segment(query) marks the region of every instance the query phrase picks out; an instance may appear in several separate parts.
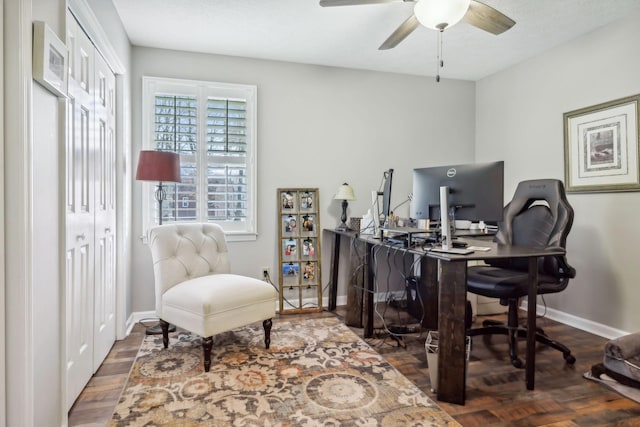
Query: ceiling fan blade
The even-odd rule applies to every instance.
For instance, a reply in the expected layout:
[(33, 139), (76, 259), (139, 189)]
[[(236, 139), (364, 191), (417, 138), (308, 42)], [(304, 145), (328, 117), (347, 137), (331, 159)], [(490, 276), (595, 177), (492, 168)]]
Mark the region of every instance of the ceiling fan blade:
[(399, 26), (383, 43), (379, 48), (379, 50), (385, 50), (393, 48), (401, 42), (419, 26), (419, 22), (416, 16), (413, 14)]
[(505, 15), (497, 10), (479, 1), (471, 0), (469, 8), (463, 19), (466, 22), (481, 29), (496, 35), (500, 34), (509, 29), (515, 25), (515, 21)]
[(356, 5), (374, 4), (391, 3), (399, 2), (404, 1), (414, 1), (412, 0), (320, 0), (319, 4), (322, 7), (345, 6)]

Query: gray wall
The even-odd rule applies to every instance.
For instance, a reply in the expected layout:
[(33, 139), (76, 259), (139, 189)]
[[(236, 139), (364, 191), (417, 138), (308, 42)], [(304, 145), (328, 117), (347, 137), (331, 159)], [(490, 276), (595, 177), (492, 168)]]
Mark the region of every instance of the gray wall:
[[(640, 60), (637, 43), (640, 38), (640, 13), (612, 24), (518, 65), (477, 82), (476, 103), (476, 161), (492, 160), (499, 154), (505, 161), (505, 200), (510, 198), (518, 181), (526, 179), (549, 177), (564, 180), (564, 158), (563, 113), (623, 97), (640, 93)], [(569, 194), (569, 200), (575, 210), (574, 226), (568, 240), (568, 259), (577, 270), (577, 277), (570, 284), (566, 291), (546, 298), (549, 307), (583, 319), (576, 321), (586, 327), (590, 321), (629, 332), (636, 331), (640, 322), (640, 298), (638, 250), (640, 231), (637, 220), (640, 207), (640, 193)]]
[[(349, 204), (349, 216), (361, 216), (370, 205), (370, 191), (378, 189), (385, 169), (394, 168), (392, 207), (404, 201), (411, 190), (412, 168), (448, 162), (473, 161), (474, 155), (475, 83), (443, 80), (439, 85), (431, 78), (222, 56), (197, 54), (135, 47), (133, 51), (133, 153), (141, 149), (141, 78), (145, 75), (249, 84), (258, 85), (258, 239), (254, 242), (234, 242), (230, 244), (232, 268), (235, 272), (260, 278), (260, 266), (269, 266), (274, 274), (278, 270), (276, 189), (280, 187), (319, 187), (321, 226), (332, 229), (339, 223), (340, 205), (333, 197), (339, 185), (346, 181), (354, 187), (357, 200)], [(133, 182), (133, 311), (153, 310), (153, 274), (149, 250), (137, 237), (142, 234), (140, 212), (142, 184)], [(329, 242), (325, 241), (322, 249), (323, 283), (327, 282), (330, 257)], [(406, 216), (408, 204), (398, 210)]]

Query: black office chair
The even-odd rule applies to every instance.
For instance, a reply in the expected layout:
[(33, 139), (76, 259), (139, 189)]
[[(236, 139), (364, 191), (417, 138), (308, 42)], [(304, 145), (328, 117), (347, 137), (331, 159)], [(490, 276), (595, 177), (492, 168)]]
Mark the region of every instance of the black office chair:
[[(522, 181), (517, 187), (512, 200), (505, 206), (502, 220), (495, 238), (496, 242), (505, 244), (540, 247), (560, 246), (566, 249), (566, 239), (573, 223), (573, 210), (568, 202), (562, 181), (550, 179)], [(524, 259), (508, 259), (506, 260), (488, 261), (486, 266), (472, 266), (468, 268), (467, 290), (472, 293), (499, 299), (501, 304), (508, 306), (508, 319), (507, 324), (490, 320), (483, 322), (483, 328), (468, 329), (468, 334), (472, 336), (492, 334), (508, 335), (511, 363), (518, 368), (524, 367), (517, 355), (517, 339), (526, 337), (526, 329), (518, 325), (518, 302), (520, 298), (528, 295), (528, 261)], [(556, 293), (565, 290), (570, 279), (575, 277), (575, 269), (568, 264), (565, 256), (550, 256), (539, 259), (539, 275), (538, 294)], [(566, 346), (549, 338), (539, 327), (536, 332), (536, 340), (561, 351), (567, 363), (571, 364), (575, 363), (575, 358)]]

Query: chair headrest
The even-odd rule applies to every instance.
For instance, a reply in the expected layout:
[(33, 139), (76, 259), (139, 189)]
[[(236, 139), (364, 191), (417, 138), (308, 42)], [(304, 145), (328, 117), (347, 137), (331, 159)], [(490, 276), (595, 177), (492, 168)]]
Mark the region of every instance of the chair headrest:
[(574, 211), (567, 199), (563, 183), (555, 179), (524, 180), (518, 184), (512, 200), (504, 207), (503, 218), (496, 236), (496, 241), (509, 244), (513, 242), (513, 219), (537, 203), (543, 202), (548, 208), (554, 223), (546, 246), (557, 246), (566, 247), (566, 239), (573, 222)]

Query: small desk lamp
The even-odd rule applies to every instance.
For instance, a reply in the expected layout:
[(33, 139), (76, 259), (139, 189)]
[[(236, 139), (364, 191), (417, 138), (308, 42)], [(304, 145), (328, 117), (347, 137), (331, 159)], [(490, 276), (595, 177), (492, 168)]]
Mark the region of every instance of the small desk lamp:
[(345, 183), (340, 186), (334, 199), (338, 200), (342, 200), (342, 205), (341, 224), (335, 230), (342, 231), (347, 231), (351, 229), (346, 225), (347, 216), (347, 211), (348, 201), (352, 201), (355, 200), (354, 192), (352, 187), (346, 183)]
[[(155, 197), (158, 203), (158, 223), (162, 226), (162, 203), (166, 198), (166, 192), (163, 186), (163, 182), (181, 182), (180, 165), (180, 157), (178, 153), (152, 150), (142, 150), (139, 154), (136, 176), (136, 180), (147, 181), (158, 181)], [(147, 327), (146, 334), (151, 335), (161, 334), (162, 330), (159, 323), (153, 326)], [(176, 330), (175, 325), (169, 325), (169, 331), (172, 332)]]
[(149, 181), (158, 181), (155, 198), (158, 203), (158, 207), (159, 225), (162, 225), (162, 203), (166, 198), (166, 192), (163, 186), (163, 182), (181, 182), (180, 165), (180, 158), (179, 154), (172, 152), (149, 150), (144, 150), (139, 153), (138, 165), (136, 176), (136, 180)]

